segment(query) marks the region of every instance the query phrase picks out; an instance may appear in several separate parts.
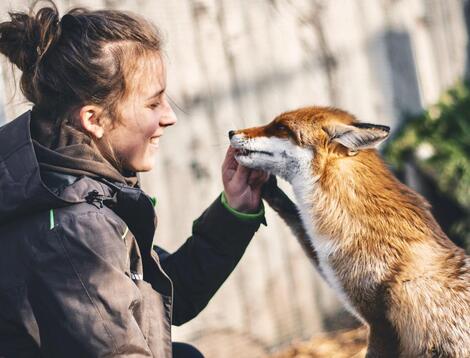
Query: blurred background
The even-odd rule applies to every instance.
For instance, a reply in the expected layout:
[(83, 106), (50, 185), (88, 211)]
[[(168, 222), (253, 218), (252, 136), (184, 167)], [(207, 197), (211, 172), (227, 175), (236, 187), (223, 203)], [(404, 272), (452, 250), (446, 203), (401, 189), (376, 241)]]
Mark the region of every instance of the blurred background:
[[(62, 13), (70, 7), (111, 8), (136, 12), (153, 21), (163, 32), (168, 76), (168, 92), (179, 119), (177, 124), (165, 133), (155, 170), (141, 177), (144, 189), (158, 198), (157, 211), (159, 222), (157, 244), (173, 251), (190, 235), (192, 222), (221, 193), (220, 167), (228, 145), (227, 132), (234, 129), (264, 124), (282, 112), (308, 105), (333, 105), (349, 111), (364, 121), (392, 126), (392, 138), (382, 148), (387, 160), (399, 178), (423, 194), (432, 204), (437, 219), (455, 242), (468, 250), (470, 246), (470, 92), (465, 80), (469, 72), (469, 2), (461, 0), (112, 0), (55, 0)], [(287, 228), (268, 207), (267, 212), (268, 226), (260, 228), (237, 268), (204, 311), (188, 324), (174, 329), (174, 340), (192, 342), (208, 357), (349, 357), (362, 355), (365, 330), (343, 331), (339, 334), (327, 332), (357, 327), (358, 323), (346, 313), (332, 292), (320, 278)], [(10, 66), (3, 58), (0, 70), (0, 124), (12, 119), (30, 107), (16, 89)], [(6, 20), (8, 10), (27, 10), (30, 1), (1, 1), (0, 18)], [(290, 194), (287, 183), (280, 184)]]

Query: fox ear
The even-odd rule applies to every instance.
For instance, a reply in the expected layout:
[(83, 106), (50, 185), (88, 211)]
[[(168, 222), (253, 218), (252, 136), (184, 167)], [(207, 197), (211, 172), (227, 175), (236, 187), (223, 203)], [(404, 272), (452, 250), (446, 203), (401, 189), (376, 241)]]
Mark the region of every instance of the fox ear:
[(330, 137), (330, 140), (341, 144), (350, 150), (354, 152), (362, 149), (375, 148), (389, 136), (390, 127), (386, 126), (366, 123), (354, 123), (350, 125), (342, 124), (335, 124), (324, 128)]

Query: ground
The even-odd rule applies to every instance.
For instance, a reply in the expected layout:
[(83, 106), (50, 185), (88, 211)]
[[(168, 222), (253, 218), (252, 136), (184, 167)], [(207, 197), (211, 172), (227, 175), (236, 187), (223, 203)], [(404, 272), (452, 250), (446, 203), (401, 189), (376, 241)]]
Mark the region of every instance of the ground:
[(366, 353), (367, 328), (364, 326), (351, 330), (344, 330), (326, 333), (315, 337), (308, 341), (294, 342), (289, 346), (278, 352), (268, 356), (270, 358), (364, 358)]

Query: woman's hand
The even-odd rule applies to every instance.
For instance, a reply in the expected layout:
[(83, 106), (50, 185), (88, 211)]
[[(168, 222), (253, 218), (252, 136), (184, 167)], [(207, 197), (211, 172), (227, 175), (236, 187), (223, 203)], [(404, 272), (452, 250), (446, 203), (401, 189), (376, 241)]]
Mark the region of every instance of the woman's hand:
[(235, 150), (233, 147), (229, 146), (225, 159), (222, 165), (222, 179), (224, 187), (224, 190), (228, 205), (234, 209), (241, 212), (253, 213), (258, 211), (260, 207), (261, 197), (261, 189), (263, 185), (269, 178), (269, 173), (259, 170), (250, 169), (238, 164), (234, 156)]

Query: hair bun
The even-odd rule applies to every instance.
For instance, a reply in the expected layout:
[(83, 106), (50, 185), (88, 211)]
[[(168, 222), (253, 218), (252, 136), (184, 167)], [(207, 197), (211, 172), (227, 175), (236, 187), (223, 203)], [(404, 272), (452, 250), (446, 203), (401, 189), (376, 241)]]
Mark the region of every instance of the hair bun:
[(58, 11), (54, 3), (50, 2), (50, 6), (42, 7), (35, 15), (32, 11), (28, 14), (21, 12), (9, 12), (11, 21), (0, 23), (0, 52), (7, 56), (11, 62), (17, 66), (22, 71), (27, 73), (32, 72), (39, 61), (45, 54), (57, 41), (61, 33)]
[(88, 104), (100, 105), (103, 109), (104, 116), (117, 119), (118, 101), (130, 92), (130, 81), (134, 81), (134, 66), (142, 61), (154, 61), (160, 56), (161, 46), (161, 38), (156, 28), (146, 20), (134, 14), (116, 10), (101, 10), (91, 11), (81, 7), (71, 9), (59, 20), (57, 8), (52, 0), (40, 0), (42, 7), (35, 10), (37, 0), (29, 13), (17, 12), (10, 13), (10, 21), (0, 23), (0, 51), (23, 72), (20, 81), (21, 91), (26, 99), (34, 105), (35, 110), (57, 120), (71, 117), (74, 108)]

